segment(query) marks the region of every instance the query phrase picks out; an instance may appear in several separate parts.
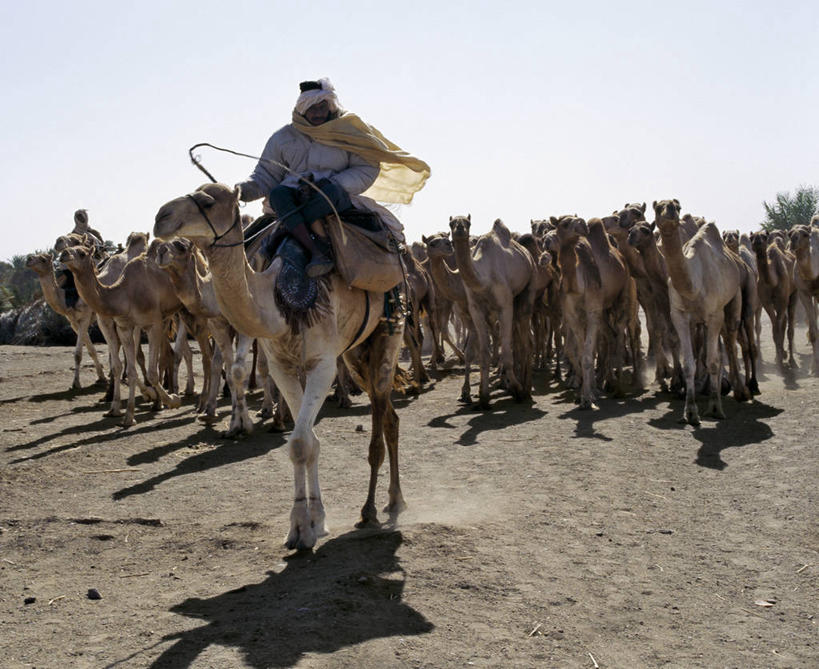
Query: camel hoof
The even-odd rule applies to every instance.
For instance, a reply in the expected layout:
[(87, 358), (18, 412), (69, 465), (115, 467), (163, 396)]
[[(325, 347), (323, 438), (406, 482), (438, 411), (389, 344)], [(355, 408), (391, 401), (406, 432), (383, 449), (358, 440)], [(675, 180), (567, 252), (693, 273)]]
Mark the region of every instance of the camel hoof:
[(220, 418), (213, 413), (205, 413), (205, 414), (197, 416), (197, 419), (201, 422), (210, 425), (212, 425), (220, 421)]
[(123, 415), (123, 414), (122, 410), (118, 409), (111, 409), (106, 412), (103, 415), (107, 417), (119, 417)]
[(460, 396), (458, 401), (461, 403), (467, 404), (471, 404), (472, 402), (471, 394), (469, 393), (462, 393)]
[(355, 525), (355, 529), (377, 529), (381, 527), (381, 523), (379, 522), (377, 518), (373, 518), (365, 519), (363, 516)]
[(383, 512), (388, 514), (392, 519), (407, 509), (407, 503), (401, 498), (389, 504), (388, 504), (383, 508)]
[(760, 395), (761, 393), (757, 380), (758, 379), (752, 378), (748, 384), (748, 389), (752, 395)]
[(583, 410), (595, 410), (599, 408), (590, 400), (584, 399), (579, 402), (578, 409)]
[(126, 428), (130, 427), (135, 424), (135, 420), (132, 416), (128, 416), (126, 415), (121, 422), (121, 427)]
[(274, 412), (272, 408), (268, 407), (264, 407), (256, 413), (256, 416), (261, 419), (266, 419), (270, 418), (274, 416)]
[(695, 415), (690, 415), (685, 418), (685, 420), (681, 421), (689, 424), (695, 427), (699, 427), (701, 424), (699, 417)]
[(171, 409), (175, 409), (180, 408), (182, 403), (180, 397), (175, 394), (170, 394), (168, 400), (167, 407)]
[(342, 409), (348, 409), (353, 406), (352, 401), (348, 397), (344, 397), (337, 400), (338, 407)]
[(282, 433), (286, 432), (288, 428), (284, 423), (280, 422), (274, 422), (267, 431), (270, 433)]

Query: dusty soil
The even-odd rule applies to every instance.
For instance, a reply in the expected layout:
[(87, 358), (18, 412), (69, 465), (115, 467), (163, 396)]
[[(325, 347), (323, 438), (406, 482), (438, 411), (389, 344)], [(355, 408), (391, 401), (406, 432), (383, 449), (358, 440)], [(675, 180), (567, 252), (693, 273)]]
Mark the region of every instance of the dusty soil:
[[(193, 418), (191, 399), (181, 409), (153, 414), (142, 404), (134, 427), (124, 430), (104, 415), (98, 387), (68, 392), (73, 357), (69, 348), (0, 347), (0, 664), (4, 667), (437, 667), (460, 666), (583, 667), (818, 667), (817, 638), (817, 513), (819, 380), (805, 376), (807, 355), (798, 356), (803, 369), (786, 381), (770, 363), (763, 366), (762, 395), (749, 405), (725, 400), (726, 421), (705, 420), (699, 429), (678, 425), (683, 403), (654, 388), (624, 400), (605, 399), (597, 412), (580, 412), (562, 390), (539, 373), (533, 405), (517, 405), (499, 395), (490, 412), (480, 414), (458, 405), (460, 378), (446, 375), (417, 399), (397, 398), (401, 423), (401, 475), (409, 508), (397, 527), (374, 531), (353, 530), (366, 491), (369, 421), (367, 400), (358, 397), (351, 411), (325, 405), (317, 431), (322, 441), (321, 471), (331, 533), (308, 555), (285, 550), (293, 481), (284, 437), (259, 428), (245, 441), (226, 441)], [(807, 353), (804, 330), (798, 331), (797, 349)], [(87, 365), (82, 379), (91, 384), (94, 371)], [(765, 360), (773, 359), (768, 328)], [(386, 502), (386, 481), (382, 479), (379, 502)]]

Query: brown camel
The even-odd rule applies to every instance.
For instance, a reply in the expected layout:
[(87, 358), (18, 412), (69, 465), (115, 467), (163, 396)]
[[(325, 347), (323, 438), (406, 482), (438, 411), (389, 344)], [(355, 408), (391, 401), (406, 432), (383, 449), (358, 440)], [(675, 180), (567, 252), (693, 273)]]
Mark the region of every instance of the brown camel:
[(237, 331), (258, 339), (266, 354), (271, 373), (297, 420), (288, 442), (294, 470), (295, 493), (286, 545), (291, 548), (311, 548), (319, 536), (327, 533), (318, 475), (319, 442), (314, 431), (315, 420), (336, 374), (336, 358), (341, 354), (358, 384), (366, 390), (372, 404), (372, 433), (369, 452), (370, 478), (367, 498), (361, 512), (361, 525), (377, 523), (375, 496), (378, 472), (385, 456), (385, 438), (390, 462), (389, 503), (386, 510), (394, 517), (405, 507), (398, 476), (398, 418), (390, 398), (403, 331), (403, 321), (391, 329), (380, 320), (383, 295), (348, 287), (336, 272), (329, 274), (323, 284), (327, 291), (327, 309), (297, 332), (277, 307), (273, 287), (283, 264), (276, 258), (265, 272), (255, 272), (246, 259), (239, 216), (240, 191), (221, 184), (205, 184), (192, 193), (163, 204), (157, 214), (153, 234), (164, 239), (184, 235), (204, 251), (208, 261), (220, 310)]
[(535, 296), (532, 320), (532, 329), (534, 337), (533, 363), (536, 368), (543, 368), (547, 366), (548, 358), (547, 343), (551, 341), (551, 322), (548, 302), (549, 298), (549, 290), (556, 281), (557, 273), (553, 267), (551, 254), (540, 246), (537, 236), (533, 233), (525, 233), (519, 237), (518, 241), (530, 254), (535, 264)]
[[(155, 410), (161, 408), (160, 401), (170, 408), (178, 408), (181, 403), (178, 396), (168, 394), (159, 382), (158, 361), (162, 340), (165, 336), (167, 319), (182, 306), (167, 275), (148, 259), (147, 254), (139, 256), (127, 264), (120, 277), (111, 287), (101, 284), (96, 274), (91, 254), (84, 246), (77, 246), (64, 249), (59, 258), (73, 274), (80, 295), (98, 315), (114, 319), (119, 342), (125, 351), (129, 392), (127, 407), (121, 425), (128, 427), (134, 423), (136, 372), (136, 352), (139, 328), (147, 332), (149, 344), (147, 375)], [(106, 415), (121, 416), (119, 378), (121, 371), (118, 349), (111, 352), (114, 382), (114, 390), (111, 408)], [(115, 349), (119, 343), (113, 342)]]
[(531, 397), (531, 356), (532, 352), (531, 317), (535, 298), (534, 261), (526, 250), (512, 239), (510, 232), (500, 219), (495, 220), (492, 230), (477, 239), (474, 249), (470, 248), (469, 237), (471, 216), (450, 217), (450, 226), (457, 267), (465, 288), (470, 315), (475, 327), (480, 363), (481, 378), (478, 403), (481, 409), (489, 408), (489, 383), (490, 349), (489, 330), (497, 320), (500, 331), (500, 362), (507, 389), (518, 402)]
[(817, 319), (816, 300), (819, 296), (819, 217), (813, 217), (817, 224), (809, 226), (799, 225), (793, 227), (789, 233), (790, 241), (790, 246), (794, 253), (796, 260), (794, 275), (794, 282), (808, 322), (808, 338), (812, 348), (812, 373), (819, 377), (819, 330), (817, 330)]
[(435, 313), (436, 301), (435, 288), (431, 278), (421, 264), (408, 250), (403, 250), (402, 257), (406, 271), (408, 301), (408, 305), (411, 315), (411, 320), (404, 329), (404, 341), (411, 355), (412, 377), (410, 392), (419, 393), (423, 384), (429, 382), (429, 376), (423, 364), (421, 356), (424, 336), (421, 327), (422, 315), (426, 314), (430, 316), (428, 320), (433, 344), (433, 349), (430, 364), (434, 372), (437, 368), (437, 360), (440, 356), (438, 348), (438, 324), (431, 316)]
[(671, 319), (680, 340), (683, 357), (683, 365), (686, 387), (684, 420), (695, 426), (700, 424), (698, 409), (696, 405), (694, 380), (696, 367), (692, 337), (692, 328), (697, 325), (704, 325), (706, 340), (706, 366), (710, 381), (710, 394), (706, 414), (724, 418), (721, 402), (721, 372), (719, 338), (722, 333), (729, 363), (731, 381), (736, 400), (750, 399), (750, 391), (740, 379), (736, 351), (737, 335), (742, 313), (742, 295), (740, 269), (725, 247), (718, 229), (711, 223), (704, 224), (693, 237), (683, 245), (680, 232), (680, 205), (677, 199), (653, 202), (656, 224), (660, 231), (664, 255), (669, 273), (669, 292)]
[[(771, 239), (767, 232), (751, 233), (751, 242), (756, 258), (759, 275), (758, 282), (758, 292), (760, 303), (767, 313), (772, 324), (773, 336), (776, 352), (776, 361), (780, 369), (784, 369), (786, 357), (790, 367), (797, 367), (793, 349), (795, 310), (797, 296), (793, 268), (795, 261), (791, 255), (784, 252), (775, 238)], [(786, 356), (784, 342), (786, 331), (788, 340), (788, 355)]]
[(80, 373), (83, 345), (93, 360), (99, 383), (106, 383), (107, 379), (94, 346), (90, 339), (88, 332), (89, 327), (94, 319), (94, 313), (90, 307), (74, 293), (73, 297), (67, 294), (67, 286), (59, 287), (51, 254), (44, 253), (28, 256), (26, 266), (37, 274), (44, 297), (49, 306), (56, 312), (66, 317), (77, 336), (74, 354), (74, 375), (71, 387), (75, 389), (81, 388)]

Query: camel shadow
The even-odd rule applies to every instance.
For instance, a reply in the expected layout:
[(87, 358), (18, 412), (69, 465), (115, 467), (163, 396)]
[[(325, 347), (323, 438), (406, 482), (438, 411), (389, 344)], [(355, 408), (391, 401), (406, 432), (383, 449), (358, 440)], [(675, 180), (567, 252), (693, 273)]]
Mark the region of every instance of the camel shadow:
[(0, 400), (0, 406), (20, 402), (42, 403), (50, 401), (68, 401), (72, 399), (89, 395), (98, 394), (102, 395), (105, 391), (105, 387), (101, 385), (91, 384), (78, 389), (70, 388), (66, 390), (34, 395), (27, 395)]
[(479, 412), (475, 405), (465, 405), (453, 413), (436, 416), (428, 422), (428, 427), (454, 429), (455, 425), (449, 423), (449, 419), (457, 416), (470, 415), (474, 416), (467, 422), (469, 426), (454, 443), (460, 445), (474, 445), (481, 434), (488, 431), (501, 430), (516, 425), (536, 420), (546, 415), (547, 412), (533, 406), (532, 402), (516, 402), (510, 398), (502, 391), (497, 391), (491, 399), (491, 404), (488, 410)]
[[(191, 666), (212, 644), (238, 648), (247, 666), (258, 668), (295, 666), (306, 653), (330, 654), (342, 648), (379, 638), (427, 634), (435, 627), (421, 614), (402, 601), (405, 576), (396, 552), (404, 539), (399, 531), (377, 532), (358, 532), (354, 531), (327, 541), (314, 552), (302, 552), (288, 556), (286, 568), (279, 573), (269, 572), (263, 581), (242, 586), (207, 599), (189, 598), (169, 610), (180, 615), (202, 620), (204, 624), (193, 629), (167, 634), (162, 641), (174, 641), (150, 666), (155, 668)], [(126, 663), (132, 656), (116, 663)]]
[(645, 391), (637, 391), (643, 393), (635, 397), (608, 398), (604, 397), (597, 402), (597, 409), (591, 410), (583, 410), (578, 407), (573, 408), (558, 416), (559, 419), (567, 419), (574, 418), (576, 422), (574, 438), (595, 438), (604, 441), (613, 441), (613, 439), (596, 430), (595, 423), (611, 419), (621, 418), (625, 416), (639, 413), (656, 408), (664, 399), (665, 393), (659, 391), (649, 394)]
[[(285, 444), (287, 440), (284, 434), (256, 431), (238, 446), (232, 441), (227, 441), (219, 438), (218, 445), (215, 449), (208, 449), (177, 462), (174, 468), (132, 486), (118, 490), (111, 495), (115, 502), (134, 495), (144, 494), (152, 490), (162, 483), (177, 477), (201, 472), (263, 456)], [(164, 456), (176, 451), (195, 446), (200, 446), (202, 442), (202, 432), (213, 432), (209, 427), (203, 427), (200, 431), (183, 439), (152, 448), (128, 458), (127, 463), (131, 466), (159, 461)]]
[(701, 444), (695, 461), (697, 465), (711, 469), (724, 470), (727, 466), (720, 454), (724, 449), (760, 443), (771, 438), (774, 434), (770, 426), (761, 421), (781, 414), (784, 410), (757, 401), (741, 404), (723, 401), (723, 405), (726, 415), (725, 419), (701, 425), (693, 430), (692, 434)]

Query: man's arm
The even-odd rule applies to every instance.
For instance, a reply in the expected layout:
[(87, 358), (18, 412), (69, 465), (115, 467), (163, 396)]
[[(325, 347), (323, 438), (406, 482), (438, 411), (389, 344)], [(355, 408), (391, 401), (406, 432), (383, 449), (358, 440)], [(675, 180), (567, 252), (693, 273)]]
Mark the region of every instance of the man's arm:
[(285, 170), (277, 164), (282, 162), (280, 138), (276, 132), (268, 141), (265, 146), (260, 159), (249, 179), (236, 185), (241, 186), (241, 200), (247, 202), (267, 196), (273, 188), (281, 182), (285, 175)]

